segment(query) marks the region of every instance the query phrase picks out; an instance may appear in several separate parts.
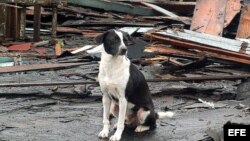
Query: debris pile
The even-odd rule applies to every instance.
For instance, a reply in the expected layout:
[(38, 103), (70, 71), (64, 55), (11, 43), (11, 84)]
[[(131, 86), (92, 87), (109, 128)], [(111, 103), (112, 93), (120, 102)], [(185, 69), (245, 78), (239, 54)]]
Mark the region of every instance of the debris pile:
[[(0, 23), (0, 96), (17, 95), (35, 96), (39, 95), (54, 96), (61, 96), (86, 97), (90, 95), (100, 101), (101, 92), (98, 86), (97, 78), (101, 47), (95, 41), (95, 37), (110, 29), (119, 29), (128, 33), (134, 37), (134, 42), (128, 46), (128, 57), (144, 74), (149, 84), (150, 89), (157, 102), (162, 102), (161, 96), (172, 97), (174, 102), (164, 107), (156, 102), (156, 108), (163, 109), (169, 107), (175, 110), (182, 110), (191, 119), (190, 113), (194, 112), (196, 108), (231, 109), (232, 118), (241, 114), (235, 113), (235, 106), (244, 105), (244, 112), (249, 113), (249, 106), (250, 96), (245, 89), (249, 87), (250, 46), (249, 13), (250, 4), (246, 1), (236, 0), (216, 0), (212, 2), (208, 0), (92, 0), (42, 0), (38, 1), (20, 0), (5, 0), (0, 2), (0, 10), (1, 16)], [(205, 135), (205, 129), (201, 135), (193, 136), (189, 140), (212, 139)], [(225, 124), (231, 117), (223, 114), (224, 110), (220, 115), (226, 117), (221, 125)], [(177, 135), (183, 131), (173, 129)], [(206, 111), (202, 111), (204, 115), (210, 115)], [(227, 100), (239, 100), (232, 103)], [(241, 119), (250, 118), (246, 116)], [(164, 127), (166, 124), (161, 123)]]

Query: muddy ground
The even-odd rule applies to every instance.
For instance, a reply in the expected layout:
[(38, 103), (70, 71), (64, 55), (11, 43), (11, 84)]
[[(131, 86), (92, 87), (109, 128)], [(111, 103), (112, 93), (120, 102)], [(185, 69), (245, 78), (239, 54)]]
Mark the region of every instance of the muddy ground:
[[(109, 139), (99, 139), (97, 136), (102, 128), (102, 112), (101, 93), (98, 85), (78, 85), (35, 87), (0, 87), (0, 141), (106, 141)], [(239, 123), (250, 124), (250, 81), (240, 80), (234, 80), (230, 81), (222, 80), (217, 81), (197, 82), (166, 82), (148, 83), (153, 97), (156, 111), (161, 111), (170, 110), (175, 112), (174, 118), (158, 120), (156, 129), (143, 133), (136, 133), (132, 130), (126, 128), (122, 136), (122, 141), (220, 141), (223, 129), (223, 125), (229, 121)], [(142, 53), (146, 44), (155, 44), (150, 40), (145, 40), (141, 34), (135, 34), (134, 37), (139, 37), (134, 47), (133, 54), (134, 60), (147, 79), (160, 78), (187, 77), (204, 77), (250, 75), (250, 71), (249, 66), (238, 65), (220, 60), (207, 60), (205, 64), (200, 65), (195, 64), (188, 67), (179, 68), (172, 63), (166, 60), (148, 62), (143, 59), (153, 59), (159, 57), (156, 54)], [(100, 55), (92, 54), (80, 53), (74, 56), (61, 56), (55, 59), (43, 59), (34, 57), (26, 58), (22, 57), (22, 64), (35, 64), (71, 62), (94, 62), (89, 65), (82, 65), (77, 67), (54, 70), (35, 71), (0, 74), (0, 84), (17, 83), (39, 83), (62, 82), (91, 81), (95, 81), (98, 73), (98, 62)], [(57, 33), (57, 39), (62, 39), (64, 43), (63, 49), (73, 49), (95, 44), (92, 32), (97, 35), (113, 27), (100, 26), (102, 27), (80, 27), (79, 29), (91, 30), (83, 34), (63, 33)], [(59, 12), (58, 23), (66, 26), (69, 21), (81, 22), (77, 14), (67, 13), (63, 12)], [(111, 15), (118, 24), (123, 18), (125, 23), (130, 21), (137, 23), (136, 18), (131, 17), (126, 14), (120, 16), (116, 13)], [(55, 40), (39, 48), (45, 49), (48, 56), (54, 56), (55, 52)], [(103, 18), (97, 19), (90, 16), (84, 16), (84, 20), (87, 22), (97, 21), (102, 23), (106, 21), (114, 23), (112, 18)], [(177, 59), (177, 63), (186, 64), (193, 63), (195, 59), (173, 58)], [(214, 103), (214, 109), (198, 101), (198, 98)], [(41, 32), (41, 39), (46, 40), (51, 40), (50, 33)], [(163, 25), (162, 21), (152, 20), (149, 23)], [(84, 11), (88, 13), (94, 12), (82, 8), (78, 11)], [(27, 32), (28, 39), (33, 36), (31, 32)], [(16, 52), (19, 56), (30, 56), (25, 55), (20, 52)], [(52, 20), (45, 18), (41, 21), (47, 22)], [(42, 28), (50, 29), (51, 26), (46, 27), (43, 23)], [(27, 53), (36, 53), (33, 49)], [(116, 119), (112, 119), (112, 124), (115, 123)], [(34, 20), (29, 15), (27, 19)], [(34, 28), (32, 26), (28, 24), (27, 27)], [(140, 22), (142, 18), (137, 18)], [(114, 133), (112, 129), (110, 135)], [(10, 53), (14, 54), (15, 52), (6, 52)]]
[[(51, 141), (56, 140), (85, 141), (89, 140), (94, 141), (102, 141), (97, 136), (102, 127), (102, 111), (101, 94), (98, 86), (94, 85), (80, 85), (76, 86), (62, 86), (40, 87), (14, 88), (0, 88), (0, 140), (12, 141), (27, 140)], [(240, 123), (246, 123), (250, 121), (249, 107), (248, 95), (249, 82), (241, 85), (242, 81), (238, 80), (236, 81), (218, 81), (194, 83), (178, 82), (154, 83), (149, 83), (150, 89), (152, 93), (155, 106), (157, 111), (171, 110), (176, 113), (173, 119), (164, 119), (157, 122), (158, 127), (154, 130), (143, 133), (135, 133), (130, 129), (126, 129), (123, 134), (122, 139), (124, 141), (196, 141), (200, 140), (207, 141), (212, 140), (211, 136), (217, 136), (221, 135), (223, 125), (229, 121)], [(6, 74), (1, 74), (0, 79), (2, 83), (27, 82), (56, 82), (84, 81), (95, 80), (98, 72), (98, 63), (90, 65), (60, 70), (54, 70)], [(156, 67), (145, 67), (141, 68), (147, 78), (155, 78), (157, 74)], [(215, 103), (215, 108), (208, 107), (197, 100), (198, 98)], [(235, 100), (238, 91), (246, 95), (241, 99)], [(200, 73), (195, 73), (192, 70), (192, 75), (202, 74)], [(237, 90), (240, 84), (242, 90)], [(191, 73), (185, 73), (185, 75), (191, 75)], [(112, 119), (113, 124), (116, 119)], [(113, 129), (110, 134), (114, 133)]]
[[(88, 140), (97, 141), (101, 140), (96, 136), (102, 127), (102, 110), (101, 97), (93, 97), (84, 98), (84, 99), (61, 98), (56, 97), (52, 98), (38, 97), (25, 97), (1, 98), (0, 101), (1, 108), (0, 113), (0, 140), (33, 140), (46, 141), (50, 140), (71, 141), (83, 141)], [(176, 114), (173, 119), (169, 119), (159, 120), (157, 123), (158, 126), (155, 130), (143, 133), (135, 133), (130, 129), (126, 129), (122, 137), (123, 141), (133, 140), (136, 141), (183, 141), (211, 140), (205, 132), (209, 129), (222, 130), (222, 126), (228, 121), (245, 122), (250, 119), (250, 115), (243, 109), (237, 109), (240, 102), (234, 101), (220, 101), (215, 103), (215, 109), (204, 108), (192, 108), (196, 102), (180, 98), (176, 98), (164, 96), (154, 96), (154, 103), (156, 103), (156, 109), (161, 110), (165, 107), (171, 108)], [(115, 119), (112, 120), (114, 123)]]

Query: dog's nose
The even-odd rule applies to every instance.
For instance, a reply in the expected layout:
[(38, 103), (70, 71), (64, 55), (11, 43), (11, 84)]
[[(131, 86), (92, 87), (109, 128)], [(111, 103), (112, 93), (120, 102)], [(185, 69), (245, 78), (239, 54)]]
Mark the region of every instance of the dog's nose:
[(127, 51), (127, 49), (126, 48), (122, 48), (121, 50), (121, 54), (125, 54)]

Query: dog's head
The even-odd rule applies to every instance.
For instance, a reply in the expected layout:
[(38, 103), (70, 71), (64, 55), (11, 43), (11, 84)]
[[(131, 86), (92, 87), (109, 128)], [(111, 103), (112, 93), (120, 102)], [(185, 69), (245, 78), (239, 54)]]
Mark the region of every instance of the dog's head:
[(104, 49), (106, 53), (114, 56), (119, 55), (125, 55), (127, 52), (127, 45), (133, 41), (131, 36), (127, 33), (119, 30), (108, 30), (108, 31), (102, 34), (97, 36), (96, 38), (96, 42), (100, 44), (103, 43)]

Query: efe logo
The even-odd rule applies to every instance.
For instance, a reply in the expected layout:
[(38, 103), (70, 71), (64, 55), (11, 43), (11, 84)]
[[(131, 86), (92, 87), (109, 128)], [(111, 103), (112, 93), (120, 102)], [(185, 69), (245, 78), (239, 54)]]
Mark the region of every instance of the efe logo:
[(246, 136), (246, 129), (228, 129), (228, 136)]
[(228, 122), (228, 123), (224, 125), (224, 141), (238, 140), (243, 141), (249, 141), (250, 133), (250, 125), (236, 124)]

